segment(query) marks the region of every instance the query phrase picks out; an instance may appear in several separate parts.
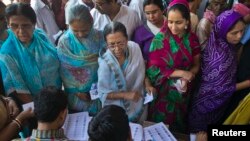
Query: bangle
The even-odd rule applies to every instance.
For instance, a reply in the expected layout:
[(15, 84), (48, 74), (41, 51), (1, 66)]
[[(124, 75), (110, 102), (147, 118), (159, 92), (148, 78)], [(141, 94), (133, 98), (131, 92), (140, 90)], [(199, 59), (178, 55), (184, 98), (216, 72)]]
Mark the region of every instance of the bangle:
[(22, 127), (22, 124), (20, 120), (16, 118), (14, 120), (20, 124)]
[(20, 121), (17, 119), (13, 119), (12, 121), (17, 125), (20, 130), (22, 127)]

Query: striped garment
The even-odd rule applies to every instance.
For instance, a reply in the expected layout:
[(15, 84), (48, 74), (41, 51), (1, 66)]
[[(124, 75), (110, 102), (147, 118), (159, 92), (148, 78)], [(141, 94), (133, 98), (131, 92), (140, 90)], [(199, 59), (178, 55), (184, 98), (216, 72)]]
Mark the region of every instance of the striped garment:
[(66, 141), (68, 140), (64, 134), (64, 130), (62, 128), (58, 130), (38, 130), (34, 129), (32, 132), (32, 135), (30, 137), (26, 138), (26, 141)]

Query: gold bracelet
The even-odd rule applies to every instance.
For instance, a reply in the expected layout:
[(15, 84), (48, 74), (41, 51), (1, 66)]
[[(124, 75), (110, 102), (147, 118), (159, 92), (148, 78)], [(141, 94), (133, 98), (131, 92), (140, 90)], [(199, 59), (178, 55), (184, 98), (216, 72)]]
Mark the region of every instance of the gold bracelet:
[(14, 120), (18, 122), (21, 126), (22, 128), (22, 123), (19, 119), (15, 118)]
[(15, 119), (11, 120), (17, 125), (20, 130), (22, 128), (20, 123)]

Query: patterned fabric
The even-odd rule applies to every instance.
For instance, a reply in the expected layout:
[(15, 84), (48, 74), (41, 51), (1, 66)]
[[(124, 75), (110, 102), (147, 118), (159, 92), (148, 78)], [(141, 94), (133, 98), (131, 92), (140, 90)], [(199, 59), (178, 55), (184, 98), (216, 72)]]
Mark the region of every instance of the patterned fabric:
[(221, 15), (217, 17), (214, 28), (210, 36), (207, 47), (205, 49), (202, 56), (201, 77), (200, 87), (196, 96), (195, 96), (193, 101), (189, 118), (191, 132), (206, 131), (207, 125), (216, 123), (221, 117), (227, 105), (227, 103), (236, 88), (236, 68), (237, 64), (236, 59), (236, 50), (234, 46), (230, 44), (226, 41), (226, 35), (229, 30), (241, 17), (241, 15), (231, 10), (229, 11), (224, 11)]
[[(147, 118), (142, 116), (144, 108), (143, 104), (144, 90), (145, 66), (143, 58), (139, 47), (136, 43), (129, 41), (128, 46), (127, 66), (122, 69), (118, 61), (111, 51), (107, 50), (105, 54), (99, 57), (98, 61), (99, 65), (98, 74), (98, 93), (102, 102), (103, 106), (114, 104), (122, 107), (125, 109), (130, 121), (136, 122), (145, 120)], [(125, 100), (112, 100), (106, 99), (107, 95), (112, 92), (127, 92), (130, 91), (137, 91), (141, 94), (141, 98), (137, 102)]]
[(88, 111), (91, 113), (96, 113), (98, 110), (98, 105), (95, 105), (96, 102), (92, 103), (93, 102), (84, 101), (80, 100), (76, 95), (78, 93), (89, 93), (92, 84), (97, 82), (97, 76), (98, 62), (97, 62), (99, 50), (105, 45), (103, 36), (102, 32), (92, 29), (87, 37), (87, 38), (78, 39), (70, 29), (60, 38), (57, 51), (60, 62), (61, 63), (60, 72), (63, 82), (65, 90), (68, 95), (69, 105), (69, 109), (80, 112), (81, 111)]
[(34, 128), (30, 137), (25, 140), (28, 141), (65, 141), (69, 140), (65, 137), (64, 133), (64, 130), (63, 129), (53, 130), (36, 130)]
[(181, 132), (184, 132), (186, 128), (184, 119), (186, 119), (187, 110), (187, 106), (189, 99), (189, 95), (186, 93), (180, 94), (174, 85), (174, 82), (179, 78), (168, 78), (175, 69), (185, 70), (189, 70), (193, 63), (193, 57), (200, 53), (200, 48), (199, 44), (198, 39), (195, 34), (191, 33), (185, 33), (182, 39), (175, 35), (172, 35), (170, 30), (168, 29), (167, 22), (165, 22), (163, 27), (159, 33), (154, 38), (150, 47), (149, 60), (147, 65), (147, 69), (146, 73), (149, 78), (151, 82), (156, 88), (158, 92), (157, 99), (150, 105), (150, 109), (149, 113), (150, 119), (155, 122), (163, 122), (170, 125), (170, 128), (177, 128), (175, 129)]
[(14, 91), (18, 93), (25, 93), (29, 94), (34, 95), (38, 94), (43, 87), (50, 86), (56, 86), (57, 88), (61, 88), (61, 80), (59, 74), (59, 61), (56, 53), (56, 49), (49, 40), (46, 35), (42, 30), (35, 29), (33, 35), (33, 39), (28, 47), (24, 47), (22, 44), (11, 30), (9, 30), (9, 36), (3, 45), (1, 49), (0, 60), (0, 64), (2, 76), (6, 94), (9, 94)]

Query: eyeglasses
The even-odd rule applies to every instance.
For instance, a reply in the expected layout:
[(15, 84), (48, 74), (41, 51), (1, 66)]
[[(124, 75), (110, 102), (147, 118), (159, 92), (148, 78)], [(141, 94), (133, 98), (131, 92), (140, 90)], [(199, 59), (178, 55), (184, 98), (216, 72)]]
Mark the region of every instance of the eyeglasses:
[(126, 42), (127, 41), (119, 41), (121, 42), (112, 43), (108, 43), (107, 47), (111, 50), (115, 50), (115, 47), (122, 48), (125, 46)]
[(25, 30), (29, 30), (33, 29), (34, 26), (31, 24), (22, 24), (20, 25), (16, 24), (10, 24), (9, 26), (12, 30), (16, 30), (20, 29)]

